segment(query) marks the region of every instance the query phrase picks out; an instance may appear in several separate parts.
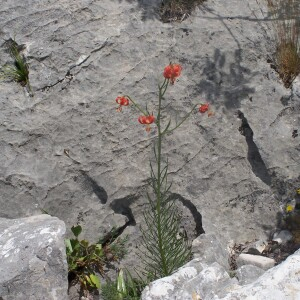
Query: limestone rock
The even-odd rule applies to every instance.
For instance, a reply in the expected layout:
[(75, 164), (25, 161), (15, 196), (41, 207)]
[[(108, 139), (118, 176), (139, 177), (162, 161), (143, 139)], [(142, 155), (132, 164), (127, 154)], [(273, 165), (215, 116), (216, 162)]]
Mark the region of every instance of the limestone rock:
[(203, 234), (198, 237), (193, 241), (192, 245), (192, 249), (193, 257), (198, 259), (202, 262), (209, 264), (216, 262), (222, 266), (227, 269), (229, 268), (228, 257), (228, 253), (225, 246), (218, 240), (214, 234), (209, 233), (207, 234)]
[(242, 254), (239, 255), (236, 261), (238, 267), (249, 264), (254, 265), (265, 270), (272, 268), (275, 264), (275, 260), (270, 258), (258, 255), (255, 255), (242, 253)]
[[(193, 294), (199, 296), (203, 300), (249, 300), (253, 299), (266, 300), (291, 300), (300, 299), (299, 283), (300, 277), (299, 271), (300, 265), (300, 249), (279, 265), (270, 269), (266, 272), (253, 266), (243, 266), (237, 273), (239, 277), (242, 273), (242, 278), (239, 282), (234, 278), (230, 278), (225, 269), (216, 263), (209, 265), (204, 264), (195, 259), (186, 265), (182, 267), (179, 271), (168, 277), (160, 279), (152, 283), (143, 291), (142, 300), (191, 300)], [(253, 278), (256, 273), (257, 279)]]
[(0, 219), (0, 296), (5, 300), (22, 300), (26, 299), (37, 300), (45, 299), (50, 300), (67, 300), (67, 294), (68, 285), (67, 276), (67, 266), (64, 239), (65, 227), (64, 223), (56, 218), (44, 215), (37, 216), (19, 219)]
[(240, 285), (245, 285), (251, 283), (259, 278), (265, 271), (265, 270), (253, 265), (242, 265), (236, 272), (236, 276), (238, 279)]
[(171, 276), (160, 279), (153, 282), (148, 286), (145, 289), (142, 294), (142, 300), (172, 300), (176, 299), (185, 300), (190, 300), (194, 292), (195, 293), (204, 299), (212, 297), (212, 295), (224, 295), (224, 293), (229, 287), (234, 286), (237, 282), (236, 278), (231, 279), (225, 269), (217, 263), (214, 263), (209, 265), (201, 263), (198, 259), (194, 259)]

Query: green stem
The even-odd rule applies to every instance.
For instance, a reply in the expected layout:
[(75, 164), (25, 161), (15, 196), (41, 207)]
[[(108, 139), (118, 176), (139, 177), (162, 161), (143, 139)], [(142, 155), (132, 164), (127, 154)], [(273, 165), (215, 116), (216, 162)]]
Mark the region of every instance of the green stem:
[(169, 79), (165, 79), (162, 85), (160, 86), (159, 87), (160, 92), (163, 91), (161, 94), (161, 97), (162, 99), (168, 87), (169, 83)]
[(132, 99), (130, 96), (124, 95), (124, 97), (128, 98), (132, 103), (143, 115), (147, 116), (149, 114), (146, 112), (142, 109), (141, 108), (137, 103), (133, 100)]
[(166, 260), (165, 253), (163, 248), (162, 231), (161, 217), (162, 195), (161, 190), (162, 186), (161, 177), (161, 165), (162, 147), (162, 143), (163, 133), (161, 130), (161, 103), (162, 99), (167, 87), (168, 83), (164, 82), (162, 86), (159, 87), (159, 100), (157, 120), (156, 123), (158, 130), (157, 153), (156, 152), (157, 158), (157, 177), (156, 198), (157, 224), (158, 245), (161, 258), (161, 263), (164, 276), (170, 275), (168, 273), (168, 268)]
[(175, 127), (169, 130), (166, 130), (162, 133), (166, 133), (168, 134), (172, 132), (184, 123), (189, 117), (193, 111), (198, 105), (199, 104), (195, 104), (191, 110)]

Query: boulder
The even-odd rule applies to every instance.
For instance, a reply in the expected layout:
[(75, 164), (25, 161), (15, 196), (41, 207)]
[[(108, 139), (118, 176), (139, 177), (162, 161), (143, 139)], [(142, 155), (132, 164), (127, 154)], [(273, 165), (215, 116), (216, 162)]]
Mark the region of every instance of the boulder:
[(228, 274), (223, 267), (216, 263), (208, 265), (202, 263), (195, 259), (180, 269), (172, 275), (155, 281), (145, 288), (142, 295), (142, 300), (191, 300), (194, 295), (194, 299), (209, 300), (250, 300), (254, 299), (265, 300), (291, 300), (300, 299), (299, 283), (300, 277), (299, 269), (300, 267), (300, 250), (290, 256), (283, 262), (277, 266), (272, 268), (265, 272), (253, 266), (243, 266), (237, 271), (237, 276), (242, 274), (247, 276), (238, 282), (236, 278), (230, 278)]
[(204, 297), (210, 297), (215, 294), (218, 295), (224, 295), (224, 293), (228, 288), (237, 284), (237, 280), (230, 277), (223, 267), (216, 262), (208, 265), (200, 262), (199, 259), (195, 259), (190, 262), (181, 268), (175, 273), (172, 275), (155, 281), (145, 288), (142, 294), (142, 300), (172, 300), (176, 299), (185, 300), (190, 300), (193, 294), (200, 295), (203, 299), (207, 299)]
[(64, 240), (65, 228), (64, 222), (54, 217), (47, 215), (40, 215), (31, 217), (19, 219), (8, 219), (0, 218), (0, 297), (4, 300), (25, 300), (23, 299), (38, 300), (44, 299), (51, 300), (67, 300), (67, 294), (68, 284), (67, 275), (68, 269), (67, 265)]

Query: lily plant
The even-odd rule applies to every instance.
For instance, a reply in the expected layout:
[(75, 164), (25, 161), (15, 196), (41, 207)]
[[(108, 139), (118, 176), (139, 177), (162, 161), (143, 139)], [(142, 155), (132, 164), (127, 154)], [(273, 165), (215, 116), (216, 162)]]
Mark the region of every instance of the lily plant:
[(184, 123), (197, 107), (201, 114), (208, 113), (208, 117), (213, 115), (209, 103), (195, 104), (187, 114), (178, 122), (173, 123), (171, 119), (165, 124), (162, 123), (163, 109), (163, 104), (166, 100), (165, 95), (169, 87), (175, 84), (176, 79), (181, 75), (182, 69), (181, 65), (171, 63), (165, 67), (163, 72), (164, 80), (158, 87), (158, 102), (156, 114), (150, 113), (147, 108), (143, 108), (129, 96), (125, 95), (119, 96), (115, 99), (118, 105), (117, 112), (122, 111), (122, 108), (131, 104), (141, 115), (136, 120), (143, 125), (148, 133), (153, 125), (157, 127), (157, 135), (154, 146), (155, 166), (150, 162), (151, 186), (154, 196), (147, 195), (150, 208), (144, 212), (145, 226), (141, 227), (142, 233), (142, 247), (140, 256), (144, 263), (145, 267), (144, 273), (149, 280), (153, 280), (170, 275), (176, 270), (190, 260), (191, 256), (191, 246), (187, 239), (180, 235), (180, 217), (174, 201), (168, 198), (171, 185), (168, 181), (168, 160), (163, 158), (162, 153), (163, 139)]

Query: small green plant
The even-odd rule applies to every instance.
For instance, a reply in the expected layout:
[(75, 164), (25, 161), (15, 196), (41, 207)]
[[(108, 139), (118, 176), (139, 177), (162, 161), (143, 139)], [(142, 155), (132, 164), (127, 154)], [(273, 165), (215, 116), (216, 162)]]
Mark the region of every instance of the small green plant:
[(81, 286), (85, 291), (91, 288), (100, 288), (100, 282), (99, 278), (96, 274), (96, 272), (103, 273), (103, 266), (105, 259), (105, 255), (101, 244), (92, 244), (90, 245), (88, 241), (84, 240), (79, 240), (78, 237), (82, 230), (81, 226), (73, 226), (71, 229), (76, 239), (65, 239), (66, 246), (66, 250), (67, 258), (68, 265), (69, 279), (74, 279), (80, 282)]
[(161, 18), (163, 22), (182, 21), (187, 18), (190, 14), (195, 8), (197, 6), (204, 2), (206, 0), (164, 0), (161, 2), (160, 15), (161, 13)]
[(286, 88), (290, 87), (293, 81), (300, 72), (300, 9), (299, 0), (267, 0), (267, 2), (270, 14), (274, 21), (275, 29), (276, 52), (273, 59), (276, 69)]
[(0, 79), (5, 80), (12, 80), (20, 84), (24, 87), (28, 88), (29, 93), (32, 95), (32, 92), (29, 80), (29, 69), (28, 65), (24, 56), (19, 49), (18, 44), (14, 41), (16, 40), (9, 40), (7, 43), (7, 48), (10, 55), (13, 60), (12, 64), (8, 64), (1, 67), (0, 72)]
[(131, 274), (126, 270), (120, 269), (118, 275), (115, 281), (110, 281), (102, 286), (101, 291), (102, 298), (105, 300), (139, 300), (143, 289), (147, 285), (142, 280), (138, 280), (133, 278)]
[(79, 236), (82, 231), (82, 227), (79, 225), (71, 227), (71, 230), (75, 237), (74, 239), (65, 239), (68, 266), (69, 280), (70, 282), (75, 283), (79, 282), (83, 291), (87, 291), (91, 289), (100, 289), (100, 279), (98, 275), (104, 276), (104, 266), (112, 262), (120, 260), (126, 253), (125, 244), (127, 240), (127, 237), (123, 238), (117, 238), (114, 233), (115, 231), (110, 232), (108, 239), (107, 237), (100, 239), (98, 243), (92, 244), (85, 240), (79, 240)]

